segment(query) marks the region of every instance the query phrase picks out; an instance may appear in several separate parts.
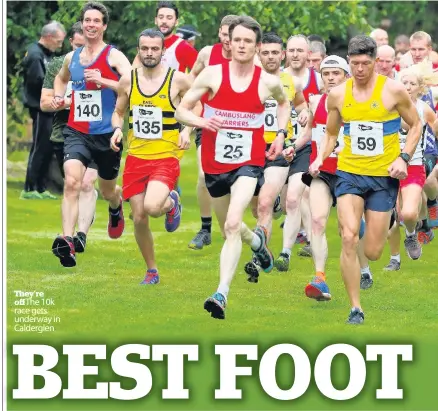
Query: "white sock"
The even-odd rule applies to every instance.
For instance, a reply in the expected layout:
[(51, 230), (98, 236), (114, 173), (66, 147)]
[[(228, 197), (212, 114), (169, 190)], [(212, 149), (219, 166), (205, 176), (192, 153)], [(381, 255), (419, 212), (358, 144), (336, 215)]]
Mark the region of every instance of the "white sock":
[(366, 274), (364, 273), (371, 274), (369, 266), (368, 266), (364, 268), (362, 268), (360, 269), (361, 273), (362, 274)]
[(255, 251), (259, 250), (262, 244), (261, 245), (261, 240), (259, 236), (254, 233), (253, 236), (251, 243), (251, 248), (254, 252)]
[(400, 255), (401, 254), (396, 254), (398, 255), (391, 255), (391, 259), (390, 257), (391, 260), (395, 260), (399, 263), (401, 262)]
[(415, 235), (415, 228), (414, 231), (412, 233), (408, 232), (407, 228), (405, 231), (406, 231), (406, 236), (410, 237)]
[(290, 259), (291, 253), (291, 249), (289, 248), (283, 248), (281, 253), (283, 254), (287, 254)]
[(300, 233), (301, 235), (306, 236), (306, 231), (303, 229), (299, 231), (299, 235)]
[(229, 291), (229, 286), (227, 285), (219, 284), (219, 286), (217, 290), (217, 292), (221, 294), (226, 298), (227, 298)]
[(369, 278), (372, 278), (372, 276), (369, 266), (368, 266), (364, 268), (361, 268), (361, 275), (366, 274), (367, 274), (371, 277)]

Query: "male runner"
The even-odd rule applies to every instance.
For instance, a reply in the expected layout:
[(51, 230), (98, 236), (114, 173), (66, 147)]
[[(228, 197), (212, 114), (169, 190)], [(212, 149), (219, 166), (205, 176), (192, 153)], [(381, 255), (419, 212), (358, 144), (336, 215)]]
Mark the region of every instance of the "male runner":
[[(261, 26), (251, 17), (241, 16), (229, 26), (232, 54), (231, 63), (206, 67), (196, 79), (192, 87), (184, 97), (176, 112), (176, 119), (188, 125), (203, 128), (202, 143), (202, 163), (207, 185), (219, 223), (225, 234), (226, 239), (221, 253), (220, 264), (220, 282), (217, 292), (205, 301), (204, 308), (215, 318), (224, 319), (226, 303), (230, 285), (235, 273), (242, 248), (242, 240), (251, 246), (265, 272), (271, 271), (273, 266), (273, 257), (267, 246), (267, 231), (265, 227), (257, 227), (253, 232), (242, 222), (243, 214), (255, 192), (258, 183), (262, 183), (265, 158), (273, 160), (282, 152), (290, 110), (290, 105), (279, 78), (264, 72), (254, 64), (254, 56), (260, 45), (262, 34)], [(279, 129), (277, 137), (273, 142), (268, 153), (265, 152), (266, 144), (263, 137), (264, 127), (264, 103), (271, 96), (278, 102), (277, 117)], [(190, 111), (206, 92), (209, 100), (204, 103), (203, 119)]]
[[(194, 47), (177, 35), (174, 32), (178, 23), (179, 11), (177, 6), (172, 1), (161, 1), (157, 3), (156, 11), (155, 24), (164, 36), (165, 40), (164, 44), (165, 50), (163, 57), (163, 63), (172, 68), (178, 71), (184, 72), (191, 70), (197, 58), (198, 53)], [(137, 54), (131, 66), (134, 68), (142, 67), (142, 64), (138, 55)]]
[[(93, 162), (89, 164), (82, 181), (79, 199), (78, 230), (73, 239), (76, 252), (84, 252), (85, 248), (88, 231), (94, 219), (97, 196), (97, 192), (94, 187), (97, 176), (96, 166)], [(63, 130), (67, 123), (68, 119), (71, 100), (71, 82), (69, 82), (64, 100), (64, 106), (58, 108), (54, 115), (51, 137), (50, 136), (61, 173), (64, 177), (63, 159), (64, 157), (64, 143)], [(44, 80), (41, 96), (41, 111), (53, 111), (51, 105), (54, 95), (53, 84), (56, 76), (62, 67), (65, 56), (56, 57), (49, 63)], [(77, 22), (72, 27), (70, 31), (69, 41), (73, 51), (85, 44), (81, 22)]]
[[(283, 249), (280, 256), (276, 259), (276, 268), (281, 271), (287, 271), (289, 264), (291, 249), (294, 242), (305, 243), (305, 247), (299, 251), (299, 255), (307, 256), (311, 256), (311, 249), (305, 230), (300, 231), (300, 226), (310, 232), (310, 219), (309, 190), (301, 180), (302, 173), (308, 171), (311, 148), (309, 144), (297, 153), (290, 166), (289, 178), (286, 196), (286, 217), (283, 230)], [(304, 98), (308, 104), (310, 96), (320, 94), (323, 86), (320, 74), (315, 71), (315, 69), (307, 67), (307, 62), (310, 55), (310, 41), (303, 35), (293, 35), (288, 39), (286, 53), (286, 57), (289, 65), (286, 71), (293, 76), (297, 78), (302, 85)], [(298, 116), (294, 109), (292, 112), (292, 121), (295, 136), (299, 135), (305, 123), (301, 125), (297, 120)], [(283, 256), (287, 254), (287, 258)]]
[(382, 45), (387, 45), (389, 42), (388, 37), (388, 33), (384, 30), (380, 28), (376, 28), (370, 33), (370, 37), (375, 41), (378, 47)]
[[(280, 69), (281, 62), (285, 56), (282, 39), (276, 33), (268, 33), (263, 35), (259, 56), (264, 71), (280, 78), (289, 101), (292, 103), (299, 115), (299, 120), (302, 124), (306, 124), (309, 115), (306, 102), (302, 93), (300, 83), (295, 84), (293, 77), (285, 71), (281, 72)], [(268, 232), (268, 240), (272, 231), (272, 221), (274, 204), (287, 180), (289, 169), (289, 164), (282, 155), (273, 160), (266, 160), (264, 168), (264, 183), (258, 196), (253, 198), (252, 203), (253, 213), (257, 220), (257, 224), (267, 228)], [(265, 125), (264, 139), (267, 144), (266, 151), (269, 151), (271, 143), (275, 140), (278, 130), (278, 122), (276, 117), (277, 107), (277, 102), (270, 98), (265, 103), (264, 121)], [(256, 257), (254, 255), (253, 260), (245, 265), (245, 271), (248, 275), (248, 281), (253, 282), (258, 282), (259, 271), (260, 267)], [(289, 118), (287, 129), (288, 138), (294, 137), (292, 125)]]
[(326, 49), (325, 44), (319, 41), (310, 41), (309, 49), (310, 53), (307, 61), (307, 65), (309, 68), (313, 68), (316, 72), (320, 73), (321, 70), (320, 67), (323, 60), (326, 56)]
[(377, 48), (376, 71), (377, 73), (388, 77), (392, 79), (396, 79), (398, 74), (394, 67), (395, 67), (395, 50), (391, 46), (387, 45), (382, 45)]
[(166, 214), (165, 227), (168, 232), (173, 232), (179, 227), (181, 216), (181, 205), (178, 193), (174, 189), (180, 171), (179, 150), (189, 148), (191, 127), (186, 127), (181, 133), (179, 124), (174, 117), (175, 110), (185, 92), (189, 89), (191, 81), (189, 76), (168, 67), (161, 61), (164, 50), (164, 36), (159, 30), (148, 29), (140, 33), (138, 40), (138, 51), (143, 67), (134, 70), (121, 78), (118, 93), (118, 97), (112, 121), (115, 131), (111, 140), (111, 148), (119, 153), (125, 112), (129, 105), (128, 154), (123, 176), (123, 200), (130, 200), (134, 224), (135, 237), (147, 267), (146, 275), (141, 284), (159, 284), (159, 276), (155, 259), (153, 239), (149, 224), (149, 217), (156, 218)]
[[(309, 171), (315, 177), (324, 161), (334, 151), (342, 121), (344, 125), (344, 148), (339, 154), (336, 186), (335, 191), (342, 242), (341, 261), (341, 270), (352, 308), (348, 320), (349, 324), (361, 324), (365, 319), (360, 303), (360, 273), (357, 251), (359, 232), (362, 216), (365, 210), (366, 230), (364, 241), (364, 250), (367, 258), (374, 261), (380, 258), (385, 243), (392, 210), (395, 206), (399, 185), (398, 179), (407, 178), (407, 164), (413, 155), (421, 134), (422, 125), (416, 109), (403, 85), (397, 82), (375, 73), (377, 45), (374, 40), (367, 36), (359, 35), (350, 40), (348, 48), (349, 62), (353, 77), (342, 84), (332, 89), (327, 100), (328, 117), (326, 131), (318, 157), (310, 166)], [(398, 132), (401, 123), (400, 116), (410, 128), (406, 140), (406, 144), (401, 155), (398, 137)]]
[[(311, 236), (312, 242), (312, 252), (316, 273), (312, 280), (305, 288), (305, 293), (308, 297), (321, 301), (330, 300), (331, 296), (326, 281), (325, 266), (328, 255), (328, 247), (325, 232), (332, 205), (336, 206), (336, 199), (334, 195), (334, 191), (336, 180), (337, 156), (343, 147), (343, 128), (341, 127), (335, 150), (324, 163), (321, 167), (321, 172), (315, 179), (307, 172), (303, 174), (302, 181), (310, 187), (310, 206), (312, 226)], [(321, 73), (326, 94), (310, 96), (310, 115), (309, 120), (302, 133), (294, 143), (284, 151), (286, 158), (291, 161), (294, 151), (304, 146), (311, 138), (312, 142), (312, 150), (310, 161), (313, 162), (317, 156), (325, 130), (327, 119), (326, 103), (328, 94), (332, 88), (346, 81), (350, 73), (348, 63), (341, 57), (333, 55), (324, 59), (321, 65)], [(372, 277), (367, 260), (363, 254), (363, 247), (359, 247), (358, 253), (361, 269), (361, 288), (366, 289), (372, 285)], [(362, 237), (365, 228), (363, 223), (360, 237)]]
[[(198, 167), (197, 196), (201, 217), (201, 229), (189, 243), (189, 248), (199, 250), (206, 246), (211, 244), (211, 230), (212, 222), (211, 199), (205, 184), (205, 177), (202, 169), (201, 150), (201, 139), (202, 129), (198, 128), (196, 132), (195, 142), (197, 151)], [(193, 78), (196, 78), (203, 69), (208, 66), (225, 63), (231, 61), (231, 49), (229, 37), (229, 25), (239, 16), (235, 15), (227, 15), (221, 21), (218, 35), (220, 41), (212, 46), (205, 46), (199, 53), (196, 61), (190, 73)]]
[(52, 246), (53, 253), (59, 258), (62, 265), (66, 267), (76, 266), (75, 250), (72, 236), (78, 219), (79, 199), (81, 183), (88, 166), (93, 159), (97, 166), (99, 187), (103, 198), (109, 202), (109, 212), (108, 233), (111, 238), (120, 238), (124, 229), (124, 221), (121, 196), (121, 189), (117, 184), (117, 178), (120, 165), (121, 151), (116, 153), (110, 149), (110, 139), (113, 133), (111, 119), (116, 100), (116, 92), (120, 76), (130, 72), (131, 67), (125, 55), (103, 41), (103, 35), (107, 28), (109, 17), (106, 7), (100, 3), (91, 2), (84, 5), (81, 14), (82, 27), (85, 39), (85, 46), (67, 54), (62, 67), (55, 79), (52, 106), (54, 110), (64, 106), (64, 97), (68, 82), (71, 78), (72, 84), (71, 108), (67, 125), (64, 130), (64, 170), (65, 174), (64, 195), (62, 206), (62, 215), (63, 235), (56, 238)]

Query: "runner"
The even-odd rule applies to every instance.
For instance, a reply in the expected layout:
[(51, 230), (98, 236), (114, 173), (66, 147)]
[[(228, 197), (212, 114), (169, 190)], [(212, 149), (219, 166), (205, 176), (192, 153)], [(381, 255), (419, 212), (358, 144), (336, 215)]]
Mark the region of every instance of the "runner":
[[(195, 142), (197, 151), (198, 169), (197, 194), (198, 201), (201, 218), (201, 228), (189, 244), (189, 248), (200, 251), (203, 247), (211, 244), (212, 209), (211, 201), (212, 201), (205, 184), (205, 177), (202, 169), (201, 150), (201, 139), (202, 129), (198, 128), (196, 132)], [(225, 63), (231, 61), (231, 49), (229, 37), (229, 25), (239, 16), (233, 15), (227, 15), (222, 20), (220, 25), (218, 34), (220, 42), (210, 46), (206, 46), (201, 50), (190, 74), (196, 78), (203, 69), (208, 66)]]
[[(181, 204), (179, 196), (174, 187), (180, 172), (179, 151), (189, 149), (191, 126), (180, 132), (180, 126), (174, 117), (175, 110), (185, 92), (189, 89), (191, 81), (189, 76), (167, 67), (162, 61), (164, 50), (164, 36), (159, 30), (147, 29), (140, 34), (138, 40), (138, 51), (143, 67), (134, 70), (121, 78), (118, 93), (118, 97), (112, 121), (115, 131), (111, 139), (111, 148), (116, 152), (120, 151), (119, 145), (123, 136), (122, 132), (125, 113), (128, 106), (130, 111), (128, 139), (128, 152), (123, 177), (123, 198), (130, 201), (133, 216), (135, 237), (147, 267), (146, 275), (141, 284), (159, 284), (159, 275), (155, 259), (153, 238), (149, 223), (149, 217), (156, 218), (166, 214), (165, 229), (169, 232), (173, 232), (179, 227), (181, 216)], [(202, 109), (199, 103), (198, 112)]]
[(120, 238), (124, 229), (124, 221), (121, 197), (121, 189), (117, 184), (117, 178), (120, 165), (121, 152), (115, 153), (110, 148), (110, 139), (112, 135), (111, 117), (115, 107), (117, 86), (120, 76), (129, 73), (132, 68), (123, 53), (103, 41), (103, 35), (107, 28), (109, 17), (106, 7), (99, 3), (94, 2), (83, 5), (81, 19), (85, 42), (85, 46), (67, 54), (62, 67), (54, 82), (54, 96), (51, 107), (55, 110), (64, 106), (64, 98), (69, 79), (72, 80), (71, 108), (67, 125), (64, 129), (64, 170), (65, 174), (64, 195), (62, 206), (62, 215), (63, 235), (56, 238), (51, 248), (64, 267), (71, 267), (76, 265), (75, 249), (72, 236), (78, 219), (80, 189), (86, 169), (93, 160), (97, 164), (99, 186), (101, 194), (109, 203), (109, 212), (108, 233), (111, 238)]
[(398, 74), (394, 67), (395, 67), (395, 50), (391, 46), (387, 45), (382, 45), (377, 48), (376, 68), (376, 72), (389, 78), (393, 79), (397, 79)]
[[(264, 72), (254, 64), (254, 56), (260, 45), (262, 34), (261, 26), (251, 17), (241, 16), (229, 26), (232, 54), (231, 63), (206, 67), (196, 79), (192, 87), (183, 99), (176, 112), (176, 119), (188, 125), (203, 128), (202, 143), (202, 166), (205, 173), (206, 182), (220, 226), (224, 231), (226, 239), (221, 253), (220, 264), (220, 282), (216, 293), (205, 301), (204, 308), (215, 318), (224, 319), (229, 288), (235, 273), (242, 249), (242, 240), (252, 247), (265, 273), (273, 269), (273, 257), (267, 246), (267, 231), (265, 227), (258, 227), (252, 232), (242, 221), (244, 212), (256, 191), (257, 183), (262, 184), (265, 159), (273, 160), (282, 152), (290, 110), (290, 105), (279, 78)], [(278, 102), (277, 117), (279, 130), (269, 152), (265, 153), (266, 144), (263, 137), (264, 127), (264, 103), (271, 96)], [(209, 99), (204, 104), (203, 118), (197, 116), (190, 111), (206, 92)]]
[[(178, 71), (185, 72), (191, 70), (197, 58), (198, 53), (194, 47), (177, 35), (174, 32), (178, 24), (179, 12), (178, 8), (172, 1), (159, 1), (156, 10), (155, 24), (164, 36), (165, 40), (165, 51), (163, 57), (163, 63), (172, 68)], [(131, 66), (134, 68), (142, 67), (142, 64), (138, 55), (137, 54)]]
[[(419, 140), (422, 128), (419, 116), (407, 92), (402, 84), (375, 73), (377, 45), (369, 36), (358, 35), (350, 40), (348, 48), (349, 61), (353, 77), (342, 84), (332, 89), (327, 100), (328, 117), (326, 132), (317, 158), (312, 164), (309, 170), (314, 178), (319, 174), (319, 170), (325, 159), (329, 157), (335, 147), (342, 122), (344, 123), (344, 148), (339, 154), (335, 194), (342, 240), (341, 263), (341, 270), (352, 308), (348, 320), (349, 324), (359, 324), (364, 322), (364, 315), (360, 303), (360, 272), (357, 254), (359, 231), (362, 216), (365, 210), (366, 230), (364, 241), (364, 250), (367, 258), (374, 261), (380, 258), (385, 243), (392, 210), (395, 206), (399, 185), (398, 179), (407, 178), (407, 164), (412, 157)], [(405, 147), (401, 154), (398, 138), (398, 132), (401, 123), (400, 116), (409, 127)]]
[[(311, 250), (306, 231), (310, 231), (310, 217), (309, 190), (301, 180), (302, 173), (308, 171), (311, 148), (310, 143), (297, 153), (290, 166), (289, 178), (286, 196), (286, 217), (283, 229), (283, 247), (282, 254), (288, 255), (289, 259), (281, 255), (276, 261), (276, 268), (281, 271), (287, 271), (289, 264), (289, 260), (292, 246), (294, 242), (305, 244), (305, 247), (300, 250), (298, 254), (304, 256), (311, 256)], [(303, 94), (308, 104), (310, 96), (320, 94), (323, 86), (321, 76), (312, 68), (307, 68), (307, 61), (310, 55), (310, 42), (304, 35), (293, 35), (288, 40), (287, 44), (286, 57), (289, 62), (287, 72), (298, 79), (303, 86)], [(306, 125), (298, 122), (298, 115), (294, 109), (292, 112), (292, 122), (294, 129), (294, 135), (298, 136), (303, 131), (301, 127)]]
[[(299, 121), (303, 123), (307, 122), (309, 112), (299, 82), (295, 84), (294, 80), (289, 73), (280, 71), (281, 62), (285, 56), (282, 39), (276, 33), (268, 33), (263, 35), (259, 55), (262, 66), (265, 71), (280, 78), (289, 101), (293, 104), (299, 114)], [(260, 191), (259, 195), (254, 197), (251, 203), (253, 214), (257, 220), (258, 226), (262, 226), (267, 228), (269, 240), (272, 230), (272, 220), (275, 202), (286, 182), (289, 170), (289, 164), (281, 154), (279, 157), (273, 160), (266, 160), (264, 168), (264, 183)], [(277, 102), (273, 99), (268, 99), (265, 103), (264, 121), (265, 125), (264, 139), (267, 144), (266, 151), (269, 151), (271, 143), (275, 140), (278, 129), (278, 124), (276, 116), (277, 108)], [(248, 275), (248, 281), (257, 283), (260, 269), (260, 264), (254, 254), (253, 260), (245, 265), (245, 271)], [(287, 129), (288, 137), (293, 138), (293, 128), (289, 118)]]
[(326, 56), (326, 49), (325, 44), (319, 41), (310, 41), (310, 43), (309, 48), (310, 52), (307, 63), (308, 68), (313, 68), (316, 72), (320, 73), (321, 70), (320, 67), (323, 60)]
[[(93, 161), (88, 167), (83, 177), (79, 198), (78, 230), (73, 239), (76, 252), (84, 252), (85, 249), (88, 231), (94, 219), (96, 206), (97, 192), (94, 187), (97, 177), (97, 167)], [(67, 123), (68, 119), (71, 100), (71, 82), (69, 82), (64, 100), (64, 106), (58, 108), (55, 113), (52, 128), (52, 132), (50, 137), (62, 176), (64, 177), (63, 159), (64, 157), (64, 143), (63, 130)], [(41, 96), (41, 107), (42, 111), (53, 111), (51, 105), (54, 95), (53, 84), (56, 76), (62, 67), (65, 56), (60, 56), (53, 59), (48, 66), (44, 80)], [(69, 41), (73, 51), (85, 44), (81, 22), (77, 22), (72, 27), (70, 32)]]
[[(415, 65), (400, 72), (400, 79), (408, 92), (416, 108), (423, 125), (423, 133), (408, 167), (408, 177), (400, 182), (400, 199), (402, 204), (398, 216), (405, 226), (406, 236), (404, 243), (407, 254), (411, 259), (419, 259), (422, 253), (421, 243), (418, 238), (422, 238), (424, 244), (429, 243), (434, 237), (433, 232), (428, 225), (426, 208), (422, 206), (422, 192), (426, 178), (424, 162), (424, 155), (426, 124), (428, 124), (435, 133), (438, 131), (438, 120), (433, 110), (423, 101), (419, 97), (427, 92), (427, 85), (421, 69), (421, 65)], [(391, 255), (389, 264), (385, 268), (386, 272), (399, 270), (401, 265), (400, 252), (400, 220), (390, 229), (389, 240)], [(399, 132), (400, 146), (402, 150), (405, 146), (408, 127), (402, 121), (402, 127)], [(421, 216), (421, 232), (415, 233), (419, 216)]]
[(388, 45), (389, 43), (388, 37), (388, 33), (384, 30), (380, 28), (376, 28), (370, 33), (370, 37), (375, 41), (378, 47), (384, 45)]

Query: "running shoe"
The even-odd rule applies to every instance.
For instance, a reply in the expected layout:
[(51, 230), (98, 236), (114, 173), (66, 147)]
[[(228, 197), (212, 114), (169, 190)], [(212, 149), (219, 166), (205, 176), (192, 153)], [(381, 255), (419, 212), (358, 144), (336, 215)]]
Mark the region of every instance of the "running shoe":
[(297, 254), (298, 256), (307, 257), (312, 257), (312, 251), (310, 243), (307, 243), (305, 246), (298, 250)]
[(349, 324), (357, 325), (358, 324), (363, 324), (364, 320), (364, 313), (359, 308), (355, 307), (350, 312), (347, 322)]
[(398, 261), (394, 259), (390, 259), (390, 261), (388, 265), (384, 267), (383, 271), (396, 271), (400, 270), (401, 266), (401, 262)]
[(308, 240), (306, 234), (301, 234), (303, 233), (299, 232), (296, 238), (295, 243), (296, 244), (307, 244), (308, 242)]
[(254, 283), (258, 283), (259, 273), (260, 269), (261, 271), (260, 263), (256, 256), (253, 253), (253, 256), (252, 261), (249, 262), (245, 265), (244, 270), (248, 276), (247, 281), (250, 282)]
[(207, 312), (211, 313), (211, 317), (218, 319), (225, 319), (226, 297), (220, 293), (217, 292), (210, 297), (204, 302), (204, 308)]
[(308, 298), (312, 298), (318, 301), (327, 301), (331, 300), (331, 295), (327, 284), (322, 278), (318, 276), (314, 276), (312, 280), (305, 288), (305, 293)]
[(61, 265), (65, 267), (72, 267), (76, 266), (75, 248), (73, 241), (70, 240), (63, 236), (58, 236), (54, 241), (52, 245), (52, 251), (55, 256), (59, 258)]
[(147, 270), (144, 280), (139, 284), (142, 285), (146, 285), (150, 284), (154, 285), (159, 283), (159, 278), (158, 271), (155, 269), (149, 269), (151, 270)]
[(277, 220), (283, 215), (283, 211), (280, 202), (280, 197), (279, 195), (275, 201), (273, 209), (273, 217), (276, 221)]
[(372, 275), (368, 273), (362, 273), (361, 275), (360, 284), (360, 288), (364, 290), (372, 287), (373, 283)]
[(109, 209), (109, 219), (107, 229), (109, 237), (113, 239), (116, 239), (121, 237), (123, 233), (125, 225), (124, 217), (123, 212), (123, 201), (121, 197), (120, 202), (119, 211), (117, 215), (112, 214), (110, 206)]
[(274, 264), (274, 260), (273, 256), (271, 252), (267, 246), (267, 230), (263, 227), (257, 226), (253, 232), (259, 237), (261, 241), (261, 247), (257, 250), (253, 250), (254, 254), (257, 258), (259, 262), (261, 267), (265, 273), (269, 273), (273, 268)]
[(416, 234), (410, 236), (406, 236), (406, 238), (404, 241), (405, 249), (407, 253), (407, 254), (412, 260), (416, 260), (419, 259), (422, 254), (422, 247), (418, 239)]
[(166, 213), (165, 226), (166, 231), (172, 232), (176, 231), (180, 224), (182, 211), (182, 206), (178, 192), (174, 190), (169, 193), (171, 198), (174, 202), (174, 206), (170, 211)]
[(77, 235), (73, 237), (73, 241), (75, 250), (77, 253), (82, 253), (85, 251), (86, 243), (86, 236), (82, 233), (77, 233)]
[(438, 205), (436, 205), (428, 207), (429, 219), (429, 225), (431, 228), (435, 228), (438, 227)]
[(196, 250), (200, 250), (205, 246), (203, 245), (207, 246), (211, 244), (211, 233), (209, 232), (205, 229), (201, 229), (191, 241), (188, 246), (191, 249)]
[(289, 270), (290, 257), (288, 254), (284, 253), (280, 253), (278, 258), (275, 260), (274, 264), (277, 270), (281, 272), (285, 272)]
[(421, 244), (426, 245), (430, 243), (434, 238), (434, 232), (430, 229), (426, 231), (421, 229), (419, 231), (418, 229), (417, 236), (418, 240)]

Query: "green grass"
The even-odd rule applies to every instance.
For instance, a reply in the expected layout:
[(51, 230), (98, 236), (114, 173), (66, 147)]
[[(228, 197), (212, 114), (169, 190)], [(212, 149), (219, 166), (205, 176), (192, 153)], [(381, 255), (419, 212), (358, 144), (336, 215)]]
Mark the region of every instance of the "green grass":
[[(151, 221), (161, 282), (158, 286), (141, 287), (145, 266), (135, 243), (132, 221), (128, 220), (123, 238), (111, 241), (106, 235), (107, 203), (98, 200), (96, 220), (90, 231), (86, 253), (78, 256), (78, 265), (72, 269), (64, 269), (50, 251), (54, 237), (61, 232), (60, 201), (24, 201), (17, 199), (23, 185), (11, 181), (7, 188), (7, 301), (8, 387), (9, 410), (144, 409), (329, 409), (438, 409), (438, 395), (433, 378), (438, 360), (436, 337), (438, 333), (438, 269), (437, 240), (424, 248), (420, 261), (412, 261), (402, 254), (402, 271), (395, 273), (383, 272), (382, 268), (388, 261), (388, 249), (380, 261), (371, 264), (375, 282), (372, 289), (362, 292), (362, 303), (366, 317), (364, 326), (354, 327), (344, 324), (350, 308), (339, 271), (340, 240), (337, 233), (335, 211), (330, 219), (328, 230), (329, 252), (327, 274), (333, 300), (327, 303), (319, 303), (305, 298), (303, 290), (313, 272), (312, 260), (296, 256), (297, 245), (294, 249), (290, 272), (263, 274), (258, 284), (248, 283), (242, 269), (252, 254), (245, 246), (231, 290), (226, 321), (213, 320), (203, 309), (204, 299), (214, 292), (218, 284), (219, 256), (223, 241), (214, 221), (212, 246), (200, 251), (189, 250), (187, 245), (200, 226), (195, 189), (197, 173), (195, 151), (191, 150), (183, 159), (181, 180), (184, 209), (181, 227), (173, 234), (165, 232), (163, 218)], [(187, 365), (186, 386), (192, 391), (189, 401), (163, 401), (160, 390), (166, 386), (166, 364), (156, 364), (153, 390), (146, 398), (131, 402), (62, 400), (12, 401), (12, 388), (16, 388), (16, 357), (12, 356), (12, 344), (49, 344), (59, 348), (62, 344), (77, 343), (108, 344), (108, 357), (115, 347), (128, 343), (154, 344), (165, 343), (191, 343), (200, 345), (200, 362)], [(357, 398), (344, 402), (329, 400), (319, 393), (313, 381), (306, 394), (292, 403), (273, 400), (264, 393), (256, 376), (258, 367), (254, 361), (254, 377), (240, 377), (237, 386), (244, 389), (243, 401), (214, 401), (214, 390), (219, 384), (219, 367), (213, 344), (229, 343), (259, 344), (259, 356), (270, 346), (279, 343), (294, 343), (300, 345), (313, 360), (322, 349), (332, 343), (352, 343), (364, 353), (366, 344), (414, 344), (414, 363), (400, 363), (399, 385), (406, 390), (403, 401), (379, 401), (375, 399), (375, 390), (380, 387), (380, 362), (367, 364), (368, 376), (365, 388)], [(56, 305), (49, 309), (51, 315), (61, 317), (54, 333), (21, 333), (14, 331), (14, 290), (38, 291), (53, 299)], [(339, 359), (334, 366), (338, 373), (332, 373), (340, 388), (346, 387), (349, 368)], [(292, 386), (291, 362), (284, 361), (277, 372), (284, 388)], [(281, 249), (281, 231), (276, 220), (271, 245), (276, 256)], [(244, 220), (252, 227), (255, 222), (248, 211)], [(93, 384), (95, 377), (87, 377), (87, 384)], [(65, 374), (65, 363), (61, 362), (60, 371)], [(112, 376), (105, 367), (101, 375)]]

